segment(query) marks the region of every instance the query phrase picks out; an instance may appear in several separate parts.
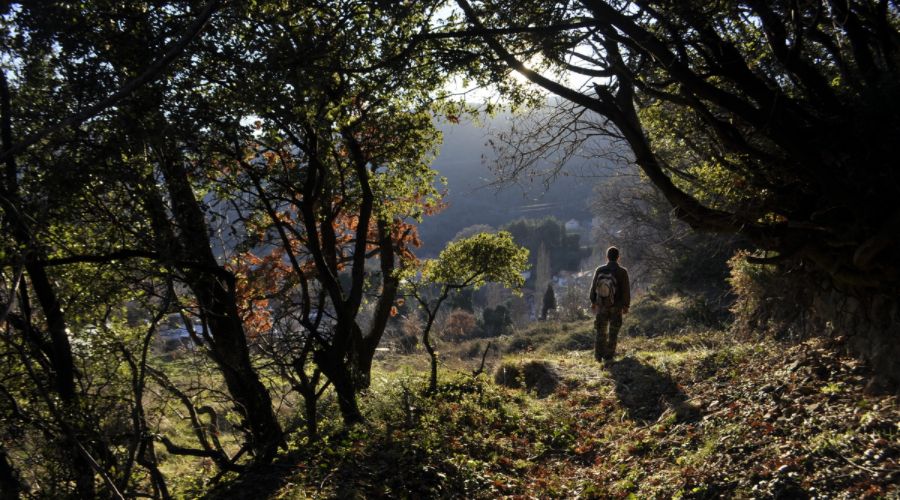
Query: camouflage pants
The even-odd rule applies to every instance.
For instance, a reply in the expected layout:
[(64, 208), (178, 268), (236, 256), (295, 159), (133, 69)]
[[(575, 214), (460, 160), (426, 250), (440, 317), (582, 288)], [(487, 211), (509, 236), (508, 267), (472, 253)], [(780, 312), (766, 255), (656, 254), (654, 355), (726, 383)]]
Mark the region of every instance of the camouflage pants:
[(614, 307), (605, 308), (601, 307), (597, 313), (594, 324), (596, 333), (595, 346), (595, 358), (598, 362), (602, 359), (610, 359), (614, 358), (618, 334), (623, 322), (622, 308)]

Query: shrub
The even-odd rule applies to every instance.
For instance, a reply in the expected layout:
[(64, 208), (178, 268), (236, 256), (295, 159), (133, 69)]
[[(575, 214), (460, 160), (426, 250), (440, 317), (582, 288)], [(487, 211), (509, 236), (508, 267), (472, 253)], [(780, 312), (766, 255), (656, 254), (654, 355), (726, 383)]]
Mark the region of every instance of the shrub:
[(400, 335), (397, 339), (397, 349), (399, 353), (406, 354), (413, 354), (418, 346), (419, 340), (417, 335), (405, 334), (405, 333)]
[(685, 328), (688, 323), (687, 317), (684, 312), (686, 301), (682, 298), (675, 296), (664, 298), (652, 294), (648, 294), (632, 306), (629, 313), (625, 318), (624, 329), (629, 335), (651, 337), (667, 333), (673, 333)]
[(512, 388), (520, 388), (524, 386), (525, 390), (534, 390), (538, 397), (546, 397), (553, 393), (560, 383), (560, 376), (555, 368), (549, 363), (545, 361), (530, 361), (523, 364), (506, 362), (501, 365), (495, 374), (495, 383)]
[(595, 335), (592, 326), (585, 328), (580, 328), (568, 333), (563, 337), (554, 342), (553, 347), (554, 351), (571, 351), (592, 349), (594, 345)]
[(624, 319), (623, 329), (628, 335), (652, 337), (659, 335), (682, 332), (692, 328), (720, 328), (728, 317), (728, 312), (720, 303), (709, 301), (704, 296), (694, 297), (687, 297), (680, 295), (673, 295), (662, 297), (651, 293), (644, 296), (633, 304), (629, 313)]
[(405, 354), (411, 354), (416, 350), (423, 325), (421, 318), (414, 312), (401, 319), (401, 323), (400, 328), (396, 335), (396, 343), (398, 351)]
[(588, 318), (589, 314), (586, 307), (587, 295), (586, 291), (581, 290), (574, 286), (568, 286), (565, 290), (560, 299), (557, 311), (561, 320), (570, 322), (583, 320)]
[(475, 315), (468, 311), (461, 309), (455, 309), (449, 315), (444, 325), (443, 331), (445, 339), (458, 341), (472, 338), (477, 327), (477, 321)]
[(481, 329), (485, 337), (495, 337), (509, 333), (513, 324), (510, 312), (504, 305), (499, 305), (495, 308), (485, 308), (482, 315)]
[(797, 329), (802, 327), (805, 314), (809, 310), (810, 284), (805, 272), (774, 265), (751, 264), (747, 260), (748, 252), (738, 252), (729, 262), (731, 272), (729, 280), (735, 299), (730, 311), (734, 314), (734, 330), (739, 333), (771, 334), (777, 337), (798, 337)]
[(511, 337), (505, 349), (505, 353), (512, 353), (532, 351), (547, 341), (549, 337), (545, 334), (529, 335), (520, 333)]

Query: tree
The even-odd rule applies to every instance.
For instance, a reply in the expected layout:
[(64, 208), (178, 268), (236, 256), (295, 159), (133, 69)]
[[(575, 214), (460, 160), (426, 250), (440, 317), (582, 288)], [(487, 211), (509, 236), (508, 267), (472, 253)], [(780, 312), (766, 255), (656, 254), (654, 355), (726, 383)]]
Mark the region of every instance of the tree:
[[(214, 80), (220, 83), (216, 99), (242, 104), (241, 115), (258, 117), (256, 130), (237, 129), (219, 138), (218, 158), (232, 166), (217, 181), (224, 189), (241, 193), (235, 204), (252, 226), (246, 243), (266, 253), (277, 247), (290, 272), (284, 287), (292, 299), (281, 304), (294, 309), (297, 328), (288, 333), (313, 338), (312, 359), (335, 389), (344, 419), (349, 425), (362, 420), (355, 393), (369, 386), (372, 359), (395, 306), (398, 282), (394, 272), (401, 258), (411, 258), (410, 249), (419, 243), (415, 229), (410, 223), (437, 208), (440, 195), (434, 187), (435, 173), (428, 165), (440, 137), (434, 126), (433, 97), (446, 77), (426, 65), (413, 68), (417, 58), (384, 59), (384, 52), (419, 31), (433, 13), (429, 2), (406, 4), (345, 3), (304, 6), (272, 6), (270, 10), (246, 9), (237, 26), (239, 33), (252, 33), (261, 28), (271, 35), (263, 38), (229, 35), (222, 39), (222, 60)], [(368, 295), (375, 296), (373, 316), (365, 332), (358, 319)], [(378, 271), (371, 274), (372, 259), (377, 259)], [(321, 322), (323, 313), (333, 321)], [(247, 62), (244, 54), (256, 54)]]
[(538, 249), (536, 262), (534, 270), (535, 279), (533, 287), (536, 292), (547, 287), (551, 280), (553, 275), (551, 271), (550, 258), (545, 242), (541, 241)]
[(509, 333), (513, 324), (512, 316), (509, 309), (506, 305), (501, 304), (494, 307), (487, 307), (482, 312), (482, 317), (481, 326), (485, 336), (492, 337), (497, 337)]
[(728, 261), (740, 247), (741, 239), (739, 235), (698, 233), (674, 216), (670, 205), (653, 185), (641, 180), (637, 175), (625, 175), (597, 184), (592, 204), (598, 223), (594, 228), (595, 248), (602, 252), (611, 245), (618, 246), (627, 257), (631, 286), (663, 294), (678, 293), (688, 296), (697, 296), (712, 300), (721, 300), (727, 293)]
[(497, 230), (489, 225), (483, 224), (474, 224), (476, 225), (469, 226), (462, 229), (452, 238), (452, 241), (463, 239), (480, 233), (493, 233)]
[[(897, 156), (898, 58), (900, 16), (895, 3), (856, 1), (771, 2), (749, 1), (702, 2), (608, 1), (595, 0), (518, 2), (457, 0), (471, 28), (465, 33), (481, 42), (489, 64), (497, 61), (585, 112), (583, 123), (627, 145), (644, 176), (660, 190), (679, 218), (698, 231), (739, 234), (770, 254), (766, 259), (752, 258), (756, 262), (794, 262), (828, 279), (844, 296), (893, 296), (900, 276), (898, 189), (893, 167)], [(589, 80), (580, 90), (552, 77), (554, 70)], [(874, 362), (887, 369), (891, 362), (879, 355)], [(540, 62), (533, 70), (526, 61)]]
[[(281, 374), (306, 398), (310, 435), (316, 435), (310, 408), (329, 384), (336, 387), (347, 422), (361, 419), (354, 392), (367, 384), (371, 360), (395, 302), (397, 282), (392, 269), (419, 242), (410, 221), (431, 210), (438, 197), (428, 163), (439, 137), (431, 119), (450, 108), (432, 105), (446, 76), (416, 54), (390, 55), (430, 27), (434, 3), (320, 2), (316, 3), (183, 1), (126, 4), (101, 0), (86, 2), (43, 2), (3, 6), (0, 75), (3, 172), (1, 194), (2, 334), (2, 374), (2, 412), (38, 439), (44, 456), (35, 456), (61, 496), (168, 495), (153, 447), (161, 442), (171, 454), (210, 458), (222, 470), (238, 469), (243, 456), (262, 463), (273, 458), (285, 435), (272, 407), (270, 390), (281, 381), (263, 380), (257, 370), (262, 355), (292, 369)], [(224, 410), (239, 418), (240, 451), (229, 457), (218, 444), (218, 433), (199, 417), (218, 411), (198, 400), (205, 394), (187, 391), (155, 364), (147, 352), (160, 318), (179, 312), (196, 345), (221, 375)], [(197, 445), (185, 446), (151, 432), (153, 415), (143, 405), (148, 385), (178, 400), (191, 420)], [(4, 425), (0, 462), (3, 484), (13, 484), (23, 460), (20, 445), (9, 446)], [(155, 318), (145, 330), (117, 323), (124, 308), (138, 308), (142, 319)], [(364, 332), (356, 318), (369, 296), (377, 296), (370, 328)], [(294, 335), (277, 357), (263, 341), (278, 337), (280, 328)], [(123, 420), (131, 425), (116, 431), (114, 444), (108, 427)]]
[(449, 243), (440, 253), (436, 259), (428, 259), (407, 267), (401, 272), (403, 292), (416, 300), (426, 315), (426, 319), (422, 334), (423, 343), (431, 361), (429, 392), (437, 390), (437, 353), (431, 340), (430, 334), (439, 310), (452, 291), (467, 288), (477, 289), (490, 281), (519, 291), (524, 283), (523, 272), (527, 269), (528, 250), (516, 245), (510, 233), (502, 231), (494, 234), (482, 233)]
[(548, 283), (547, 287), (542, 299), (541, 320), (546, 320), (549, 312), (555, 310), (557, 306), (555, 295), (553, 288), (552, 283)]
[(585, 307), (585, 290), (573, 286), (569, 286), (564, 289), (559, 302), (559, 315), (562, 320), (567, 322), (576, 321), (587, 319), (589, 315)]
[[(9, 289), (18, 302), (5, 304), (10, 335), (4, 337), (5, 347), (21, 355), (12, 372), (29, 373), (22, 385), (5, 387), (8, 404), (22, 425), (35, 429), (48, 446), (62, 448), (62, 456), (53, 457), (48, 468), (71, 468), (71, 476), (61, 478), (58, 493), (89, 497), (96, 495), (95, 475), (103, 480), (103, 495), (119, 496), (134, 487), (134, 463), (148, 468), (155, 491), (165, 496), (165, 485), (156, 466), (150, 433), (141, 409), (147, 347), (126, 334), (116, 337), (94, 325), (112, 322), (125, 285), (112, 280), (131, 273), (114, 274), (101, 265), (117, 260), (106, 250), (123, 242), (133, 243), (135, 233), (116, 231), (121, 225), (106, 226), (103, 214), (111, 201), (137, 195), (123, 188), (123, 181), (133, 170), (126, 160), (107, 171), (109, 158), (125, 159), (137, 141), (112, 139), (115, 120), (128, 114), (136, 96), (172, 72), (188, 47), (193, 44), (219, 6), (217, 1), (192, 6), (189, 2), (168, 2), (163, 7), (133, 10), (93, 2), (74, 11), (68, 5), (46, 2), (3, 10), (2, 102), (4, 181), (3, 231), (19, 244), (3, 249), (4, 265), (13, 270)], [(124, 447), (110, 446), (106, 426), (120, 416), (116, 410), (131, 407), (133, 426), (124, 431)], [(121, 258), (148, 257), (153, 251), (119, 251)], [(114, 208), (122, 223), (134, 214), (129, 208)], [(135, 375), (130, 386), (119, 381), (124, 369)], [(134, 33), (110, 44), (122, 26)], [(113, 409), (104, 403), (114, 396), (121, 400)], [(143, 40), (150, 24), (160, 32)], [(20, 397), (26, 401), (29, 412), (21, 413)], [(65, 491), (71, 479), (77, 492)], [(129, 227), (137, 232), (147, 227), (137, 224)], [(14, 271), (20, 265), (28, 276)], [(113, 154), (113, 142), (122, 145)]]

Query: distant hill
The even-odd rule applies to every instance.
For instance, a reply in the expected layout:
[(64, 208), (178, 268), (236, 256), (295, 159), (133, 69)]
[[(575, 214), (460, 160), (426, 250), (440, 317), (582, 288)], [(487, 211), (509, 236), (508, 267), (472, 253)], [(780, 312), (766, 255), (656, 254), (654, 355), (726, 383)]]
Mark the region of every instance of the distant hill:
[[(464, 120), (458, 125), (445, 125), (441, 127), (445, 139), (433, 167), (447, 179), (447, 208), (439, 214), (425, 218), (419, 228), (424, 245), (417, 253), (424, 257), (434, 256), (461, 229), (477, 224), (485, 224), (496, 227), (521, 217), (538, 218), (553, 216), (564, 221), (574, 218), (582, 222), (591, 220), (590, 201), (595, 180), (588, 177), (562, 176), (553, 181), (547, 190), (542, 179), (523, 179), (518, 183), (499, 187), (490, 185), (496, 180), (491, 168), (494, 164), (494, 151), (487, 142), (491, 134), (508, 127), (510, 115), (501, 115), (487, 120), (480, 126)], [(594, 165), (574, 163), (566, 167), (567, 172), (592, 171)]]

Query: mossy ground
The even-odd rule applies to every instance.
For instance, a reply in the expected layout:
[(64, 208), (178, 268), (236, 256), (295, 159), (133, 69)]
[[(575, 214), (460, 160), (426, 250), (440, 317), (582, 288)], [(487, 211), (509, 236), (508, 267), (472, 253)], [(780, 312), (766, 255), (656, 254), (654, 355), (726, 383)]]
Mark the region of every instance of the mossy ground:
[[(590, 322), (571, 324), (542, 324), (496, 343), (504, 363), (545, 363), (560, 379), (551, 395), (496, 385), (491, 371), (474, 378), (469, 371), (480, 363), (480, 356), (466, 358), (459, 353), (483, 351), (467, 344), (446, 352), (439, 393), (425, 396), (424, 364), (414, 355), (381, 359), (372, 389), (363, 398), (367, 424), (343, 431), (334, 419), (325, 439), (310, 445), (301, 440), (276, 464), (214, 489), (214, 496), (287, 498), (454, 497), (710, 498), (719, 497), (764, 498), (888, 498), (899, 494), (900, 414), (896, 397), (865, 389), (870, 376), (865, 367), (817, 340), (791, 345), (762, 340), (738, 341), (723, 332), (696, 332), (652, 338), (623, 337), (615, 362), (596, 364), (583, 337), (590, 332)], [(499, 353), (487, 357), (492, 370), (500, 365)]]

